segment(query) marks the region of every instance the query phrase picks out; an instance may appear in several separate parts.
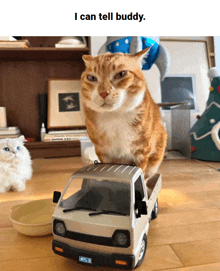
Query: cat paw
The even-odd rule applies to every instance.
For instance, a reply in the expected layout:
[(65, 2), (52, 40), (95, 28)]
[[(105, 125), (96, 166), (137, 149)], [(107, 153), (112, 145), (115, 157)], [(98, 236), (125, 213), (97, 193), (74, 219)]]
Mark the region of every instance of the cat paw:
[(144, 174), (144, 176), (146, 180), (149, 179), (158, 172), (158, 167), (160, 166), (158, 166), (154, 167), (148, 168)]
[(83, 160), (83, 165), (85, 166), (89, 165), (94, 164), (95, 159), (96, 160), (99, 161), (99, 160), (95, 152), (95, 148), (94, 147), (90, 147), (86, 149), (82, 160)]
[(24, 191), (26, 187), (25, 185), (26, 184), (22, 182), (18, 182), (16, 183), (11, 186), (11, 190), (18, 192)]

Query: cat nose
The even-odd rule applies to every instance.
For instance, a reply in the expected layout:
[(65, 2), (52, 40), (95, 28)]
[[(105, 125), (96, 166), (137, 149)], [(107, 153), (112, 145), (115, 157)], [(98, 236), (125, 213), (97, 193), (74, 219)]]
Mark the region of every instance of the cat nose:
[(98, 94), (104, 99), (108, 96), (109, 93), (107, 92), (102, 92)]

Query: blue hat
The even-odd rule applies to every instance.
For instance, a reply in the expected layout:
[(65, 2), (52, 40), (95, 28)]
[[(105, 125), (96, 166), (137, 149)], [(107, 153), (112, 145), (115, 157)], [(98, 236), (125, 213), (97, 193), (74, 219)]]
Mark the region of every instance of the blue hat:
[(138, 52), (146, 48), (150, 48), (148, 55), (144, 59), (144, 63), (142, 67), (143, 70), (149, 70), (155, 62), (160, 72), (161, 76), (161, 80), (163, 80), (169, 68), (170, 62), (169, 54), (163, 46), (159, 44), (159, 37), (142, 37), (136, 36), (132, 37), (130, 36), (128, 37), (107, 37), (107, 40), (100, 49), (98, 53), (99, 54), (107, 52), (116, 53), (116, 52), (129, 53), (133, 54)]

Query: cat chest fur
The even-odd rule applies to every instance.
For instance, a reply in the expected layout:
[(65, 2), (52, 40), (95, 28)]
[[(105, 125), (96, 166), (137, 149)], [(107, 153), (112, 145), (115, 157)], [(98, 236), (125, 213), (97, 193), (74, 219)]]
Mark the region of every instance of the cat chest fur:
[(105, 153), (110, 155), (112, 157), (129, 159), (133, 160), (133, 156), (131, 152), (132, 144), (135, 139), (136, 139), (137, 135), (135, 128), (132, 124), (135, 118), (135, 114), (130, 112), (125, 113), (121, 114), (116, 112), (107, 112), (100, 115), (97, 120), (98, 128), (101, 134), (104, 133), (105, 135), (106, 144)]

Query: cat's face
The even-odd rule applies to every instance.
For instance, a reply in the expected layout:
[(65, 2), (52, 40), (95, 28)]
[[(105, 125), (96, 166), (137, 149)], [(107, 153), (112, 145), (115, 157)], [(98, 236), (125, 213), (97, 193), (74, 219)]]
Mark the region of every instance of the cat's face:
[(0, 142), (0, 161), (8, 161), (8, 162), (13, 160), (22, 159), (27, 155), (27, 150), (23, 144), (25, 140), (23, 135), (18, 138), (13, 138), (1, 139)]
[(110, 111), (119, 109), (130, 110), (139, 105), (143, 100), (145, 88), (145, 82), (143, 74), (141, 70), (142, 65), (141, 65), (143, 57), (147, 54), (149, 48), (148, 48), (134, 55), (118, 53), (112, 54), (108, 53), (94, 57), (86, 55), (82, 57), (86, 65), (86, 69), (83, 73), (81, 79), (82, 85), (81, 92), (85, 105), (96, 111), (102, 112), (105, 111)]

